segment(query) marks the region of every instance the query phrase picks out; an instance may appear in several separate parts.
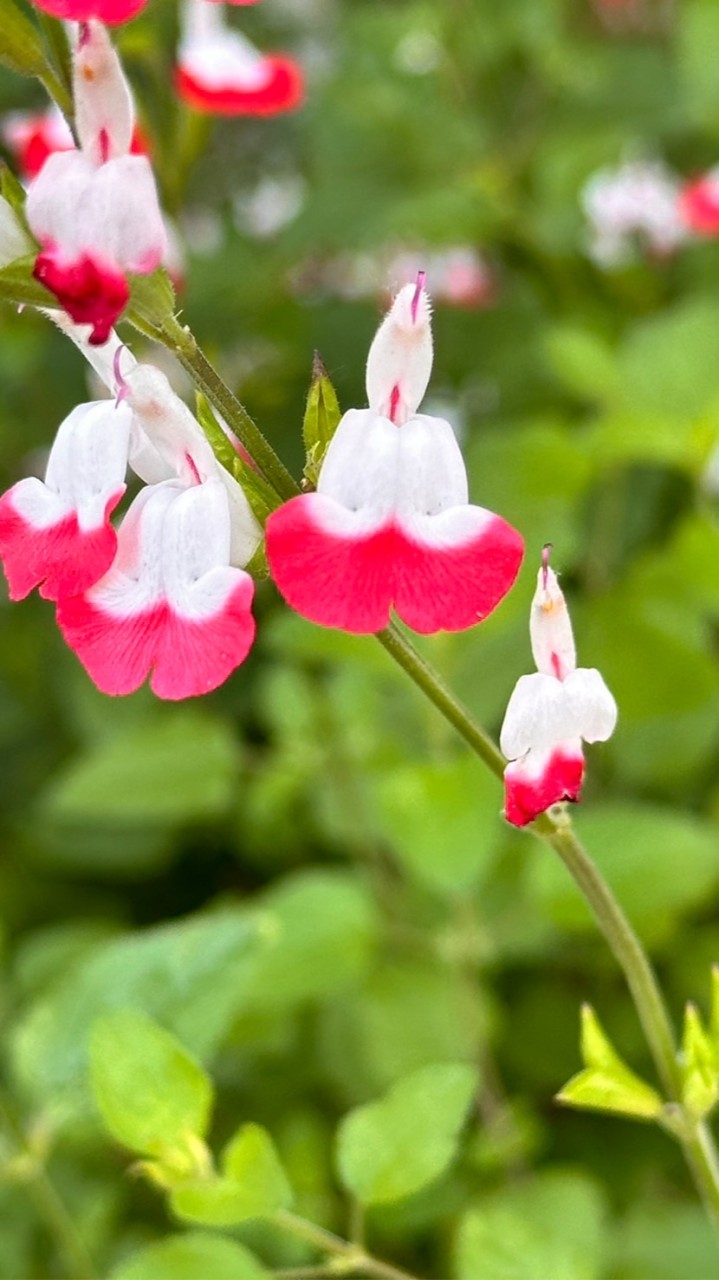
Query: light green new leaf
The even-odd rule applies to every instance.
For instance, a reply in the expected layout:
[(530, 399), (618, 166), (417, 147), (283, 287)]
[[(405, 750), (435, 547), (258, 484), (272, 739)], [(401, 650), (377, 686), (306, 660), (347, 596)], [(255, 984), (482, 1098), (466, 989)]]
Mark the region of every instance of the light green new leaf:
[(338, 1131), (337, 1159), (340, 1176), (345, 1186), (364, 1205), (388, 1203), (413, 1194), (441, 1175), (455, 1156), (460, 1131), (477, 1084), (477, 1073), (473, 1067), (459, 1063), (428, 1065), (401, 1079), (383, 1099), (351, 1111), (343, 1120)]
[(705, 1029), (698, 1011), (692, 1003), (686, 1005), (682, 1045), (682, 1074), (683, 1080), (682, 1099), (687, 1110), (700, 1120), (713, 1109), (719, 1096), (719, 1057), (712, 1039)]
[(149, 1246), (134, 1254), (112, 1272), (110, 1280), (269, 1280), (270, 1275), (250, 1251), (239, 1244), (219, 1236), (199, 1232), (172, 1236)]
[(221, 1162), (222, 1176), (188, 1182), (175, 1188), (171, 1195), (171, 1207), (180, 1217), (207, 1225), (230, 1226), (254, 1218), (270, 1216), (281, 1209), (288, 1208), (292, 1201), (292, 1190), (269, 1134), (258, 1124), (247, 1124), (242, 1126), (224, 1149)]
[(557, 1100), (571, 1106), (624, 1114), (637, 1119), (650, 1120), (658, 1118), (662, 1110), (662, 1099), (658, 1093), (631, 1071), (616, 1052), (601, 1026), (593, 1010), (586, 1004), (582, 1010), (581, 1048), (585, 1069), (572, 1078), (557, 1096)]
[(136, 1152), (161, 1157), (174, 1149), (185, 1150), (188, 1137), (204, 1137), (208, 1126), (213, 1092), (210, 1078), (175, 1038), (144, 1014), (131, 1010), (123, 1010), (98, 1019), (93, 1028), (90, 1041), (91, 1082), (96, 1101), (106, 1126), (114, 1138)]

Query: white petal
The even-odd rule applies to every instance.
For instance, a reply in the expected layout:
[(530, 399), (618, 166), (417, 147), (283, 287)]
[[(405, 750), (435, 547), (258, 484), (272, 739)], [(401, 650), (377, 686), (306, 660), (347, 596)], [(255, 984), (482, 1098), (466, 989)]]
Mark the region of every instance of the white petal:
[(82, 232), (78, 220), (78, 212), (82, 200), (89, 189), (96, 171), (90, 160), (79, 151), (68, 151), (50, 155), (39, 174), (29, 186), (25, 210), (30, 228), (36, 238), (44, 245), (57, 246), (70, 259), (82, 250)]
[(264, 56), (240, 33), (227, 27), (222, 16), (223, 6), (206, 0), (191, 0), (183, 6), (182, 23), (182, 36), (178, 52), (178, 63), (182, 69), (210, 89), (220, 89), (235, 85), (247, 89), (261, 89), (272, 73)]
[[(188, 407), (173, 390), (167, 378), (159, 369), (147, 364), (138, 364), (128, 373), (126, 381), (130, 390), (126, 400), (135, 413), (150, 444), (178, 477), (187, 483), (213, 476), (218, 466), (213, 452), (199, 424)], [(149, 464), (150, 456), (139, 450), (133, 457), (133, 467), (143, 479), (149, 479), (140, 468), (144, 456)]]
[(367, 532), (387, 522), (394, 513), (397, 501), (401, 431), (385, 418), (369, 410), (348, 410), (339, 423), (324, 460), (317, 486), (318, 493), (333, 499), (352, 516), (350, 522), (354, 533)]
[(432, 516), (453, 507), (468, 503), (468, 489), (465, 465), (459, 445), (450, 425), (442, 419), (425, 415), (415, 415), (404, 424), (398, 433), (399, 439), (398, 487), (396, 509), (399, 518), (411, 518), (416, 515)]
[(400, 425), (416, 412), (428, 385), (432, 364), (431, 308), (428, 295), (422, 286), (406, 285), (401, 289), (372, 342), (367, 360), (366, 383), (369, 407)]
[(586, 742), (605, 741), (610, 737), (616, 725), (618, 713), (616, 702), (606, 685), (600, 673), (595, 669), (577, 668), (563, 683), (566, 698), (570, 700), (578, 731)]
[(162, 568), (166, 599), (174, 611), (187, 618), (197, 619), (214, 615), (223, 605), (227, 595), (236, 581), (237, 569), (230, 569), (231, 523), (229, 505), (224, 487), (218, 480), (209, 480), (187, 490), (175, 499), (167, 511), (163, 533)]
[(81, 26), (73, 61), (73, 92), (76, 128), (82, 149), (96, 165), (130, 151), (134, 120), (131, 94), (117, 54), (113, 47), (106, 29), (101, 23), (91, 20)]
[(576, 654), (571, 624), (565, 600), (554, 572), (550, 567), (541, 567), (538, 574), (537, 587), (530, 611), (530, 631), (532, 650), (538, 671), (562, 680), (576, 667)]
[(509, 759), (516, 759), (531, 749), (545, 749), (579, 735), (580, 730), (577, 726), (577, 717), (572, 707), (571, 698), (567, 698), (564, 684), (554, 677), (539, 673), (520, 677), (510, 698), (500, 735), (500, 744), (503, 754)]
[(120, 619), (145, 611), (162, 602), (164, 598), (163, 549), (163, 534), (166, 514), (174, 501), (185, 489), (176, 482), (172, 481), (143, 488), (131, 505), (118, 530), (118, 550), (111, 569), (87, 594), (88, 601), (110, 615)]
[(153, 270), (160, 262), (166, 250), (166, 237), (154, 179), (149, 161), (145, 156), (129, 155), (108, 161), (96, 170), (91, 184), (83, 195), (78, 211), (78, 234), (82, 247), (104, 261), (112, 263), (124, 271), (142, 273)]

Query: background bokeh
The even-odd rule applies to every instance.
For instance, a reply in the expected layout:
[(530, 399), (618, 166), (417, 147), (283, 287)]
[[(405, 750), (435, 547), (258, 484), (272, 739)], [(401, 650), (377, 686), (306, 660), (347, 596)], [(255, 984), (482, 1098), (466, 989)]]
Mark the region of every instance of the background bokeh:
[[(173, 1229), (156, 1191), (125, 1173), (128, 1157), (105, 1136), (90, 1103), (85, 1068), (87, 1033), (98, 1012), (118, 1004), (147, 1010), (210, 1066), (220, 1094), (215, 1130), (221, 1139), (243, 1118), (266, 1123), (288, 1164), (305, 1216), (346, 1233), (349, 1209), (333, 1175), (332, 1136), (338, 1117), (422, 1063), (465, 1059), (481, 1066), (481, 1096), (458, 1163), (432, 1189), (369, 1219), (373, 1249), (426, 1275), (488, 1280), (710, 1280), (719, 1254), (672, 1141), (647, 1125), (561, 1110), (552, 1097), (578, 1067), (579, 1004), (589, 999), (634, 1069), (653, 1077), (625, 987), (574, 886), (546, 848), (502, 823), (500, 790), (373, 641), (316, 629), (290, 614), (266, 582), (258, 588), (259, 640), (248, 661), (216, 695), (176, 707), (143, 692), (119, 701), (100, 696), (60, 638), (47, 602), (0, 603), (0, 879), (3, 1108), (47, 1150), (48, 1173), (105, 1275), (132, 1249)], [(688, 997), (707, 1007), (711, 961), (719, 959), (719, 532), (713, 451), (719, 438), (719, 241), (691, 241), (662, 261), (638, 249), (624, 266), (602, 271), (590, 261), (579, 193), (591, 173), (634, 156), (661, 157), (686, 177), (719, 162), (719, 3), (699, 0), (268, 0), (231, 18), (262, 47), (292, 50), (307, 71), (307, 105), (289, 118), (211, 122), (186, 115), (169, 88), (177, 15), (166, 0), (150, 0), (145, 14), (118, 35), (163, 189), (189, 255), (182, 315), (289, 465), (301, 471), (301, 421), (313, 350), (319, 348), (344, 407), (364, 404), (363, 365), (401, 250), (418, 261), (459, 245), (473, 248), (487, 265), (492, 286), (466, 306), (437, 302), (431, 403), (452, 419), (466, 446), (473, 499), (503, 514), (526, 534), (528, 561), (512, 594), (481, 628), (420, 645), (486, 726), (496, 732), (516, 677), (531, 668), (526, 618), (541, 544), (551, 540), (573, 614), (580, 661), (600, 668), (621, 709), (614, 740), (592, 751), (578, 828), (653, 955), (676, 1017)], [(3, 487), (38, 467), (60, 418), (89, 393), (82, 359), (44, 318), (0, 310), (0, 467)], [(0, 1278), (63, 1275), (48, 1213), (12, 1164), (13, 1141), (0, 1138)], [(305, 1255), (256, 1228), (239, 1233), (278, 1265), (301, 1265)], [(1, 108), (42, 103), (37, 86), (3, 73)], [(256, 921), (258, 908), (272, 946), (258, 957), (232, 922)], [(125, 328), (135, 353), (158, 359), (182, 391), (169, 359)], [(509, 1263), (496, 1240), (520, 1242)]]

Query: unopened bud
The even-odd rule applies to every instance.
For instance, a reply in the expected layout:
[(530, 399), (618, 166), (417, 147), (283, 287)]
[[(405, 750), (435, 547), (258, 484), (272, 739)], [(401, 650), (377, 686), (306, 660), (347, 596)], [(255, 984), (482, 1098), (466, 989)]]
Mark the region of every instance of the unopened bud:
[(83, 152), (97, 165), (114, 158), (127, 155), (130, 150), (134, 121), (132, 98), (118, 55), (109, 38), (106, 28), (96, 20), (80, 24), (73, 65), (73, 83), (76, 128)]
[(432, 365), (431, 303), (424, 285), (424, 273), (420, 272), (415, 285), (406, 285), (400, 291), (376, 334), (369, 351), (366, 375), (367, 396), (370, 408), (400, 426), (416, 413), (429, 381)]
[(539, 672), (564, 680), (576, 667), (576, 654), (571, 623), (565, 600), (555, 573), (548, 564), (548, 556), (545, 551), (542, 566), (539, 571), (537, 587), (530, 612), (530, 633), (533, 656)]

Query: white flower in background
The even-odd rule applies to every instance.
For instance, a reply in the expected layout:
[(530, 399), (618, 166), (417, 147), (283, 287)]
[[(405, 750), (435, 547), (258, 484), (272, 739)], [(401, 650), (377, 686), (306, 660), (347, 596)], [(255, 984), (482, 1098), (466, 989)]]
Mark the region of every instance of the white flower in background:
[(680, 181), (662, 162), (653, 160), (631, 160), (616, 168), (600, 170), (589, 179), (581, 194), (581, 203), (588, 222), (590, 255), (602, 267), (618, 266), (630, 259), (637, 240), (645, 252), (658, 257), (670, 256), (687, 237), (687, 230), (680, 208)]

